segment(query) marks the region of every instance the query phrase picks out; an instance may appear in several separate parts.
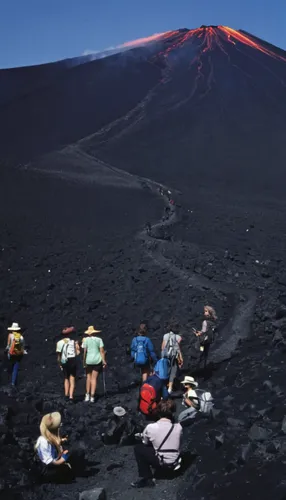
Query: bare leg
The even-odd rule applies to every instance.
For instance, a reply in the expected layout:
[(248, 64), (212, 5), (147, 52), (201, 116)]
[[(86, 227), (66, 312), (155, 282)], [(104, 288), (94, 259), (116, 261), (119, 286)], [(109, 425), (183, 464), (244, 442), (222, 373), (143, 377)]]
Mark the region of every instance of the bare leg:
[(97, 381), (99, 372), (94, 370), (93, 369), (91, 376), (91, 397), (94, 397), (97, 387)]
[(64, 380), (64, 386), (65, 396), (69, 397), (67, 396), (69, 396), (70, 385), (69, 380), (70, 379), (66, 378)]
[(87, 371), (86, 374), (86, 394), (90, 394), (91, 384), (91, 373)]
[(144, 383), (147, 379), (150, 374), (150, 367), (148, 366), (144, 367), (146, 366), (142, 367), (141, 371), (142, 379), (142, 383)]
[(69, 395), (70, 399), (73, 399), (75, 388), (75, 378), (74, 376), (70, 376), (69, 381)]

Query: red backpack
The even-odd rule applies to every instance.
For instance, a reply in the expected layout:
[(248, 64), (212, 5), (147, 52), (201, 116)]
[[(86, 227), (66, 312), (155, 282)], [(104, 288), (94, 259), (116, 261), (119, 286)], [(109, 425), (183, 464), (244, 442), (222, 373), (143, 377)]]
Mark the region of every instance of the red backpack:
[(141, 388), (140, 392), (140, 396), (139, 409), (143, 414), (148, 415), (153, 412), (156, 408), (157, 406), (157, 402), (156, 400), (157, 396), (154, 387), (147, 383), (144, 383)]

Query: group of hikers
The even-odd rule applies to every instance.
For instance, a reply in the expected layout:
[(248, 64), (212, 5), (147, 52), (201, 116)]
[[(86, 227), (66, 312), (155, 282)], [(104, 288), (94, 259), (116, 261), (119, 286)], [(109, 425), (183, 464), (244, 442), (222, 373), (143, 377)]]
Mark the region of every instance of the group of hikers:
[[(181, 346), (182, 338), (175, 322), (171, 322), (161, 344), (161, 355), (157, 358), (152, 341), (149, 337), (146, 324), (141, 324), (127, 351), (135, 368), (139, 370), (141, 379), (137, 410), (150, 422), (143, 431), (135, 434), (136, 438), (142, 441), (135, 446), (135, 457), (138, 467), (139, 480), (132, 483), (132, 487), (154, 486), (153, 469), (161, 468), (170, 472), (179, 470), (181, 466), (180, 443), (183, 427), (193, 421), (197, 414), (209, 415), (213, 406), (213, 399), (210, 393), (198, 388), (198, 382), (190, 375), (185, 376), (179, 384), (183, 387), (182, 410), (175, 418), (176, 410), (174, 384), (178, 382), (184, 361)], [(61, 334), (62, 338), (56, 344), (57, 363), (63, 374), (65, 399), (73, 403), (77, 371), (79, 367), (79, 354), (83, 353), (83, 363), (86, 373), (86, 391), (84, 399), (85, 403), (95, 403), (98, 376), (107, 366), (103, 340), (100, 336), (101, 331), (89, 325), (81, 344), (75, 337), (75, 327), (64, 328)], [(57, 412), (43, 416), (40, 427), (40, 435), (35, 447), (38, 456), (45, 470), (44, 475), (48, 477), (56, 472), (61, 474), (72, 474), (75, 457), (65, 446), (66, 438), (60, 438), (61, 415)], [(198, 365), (206, 367), (210, 347), (215, 337), (217, 317), (213, 307), (205, 306), (201, 330), (193, 329), (193, 333), (198, 337), (200, 351)], [(12, 370), (12, 386), (16, 385), (19, 365), (26, 351), (24, 337), (18, 323), (13, 323), (8, 329), (8, 336), (6, 349)], [(117, 406), (114, 410), (114, 418), (118, 421), (126, 416), (126, 409)]]

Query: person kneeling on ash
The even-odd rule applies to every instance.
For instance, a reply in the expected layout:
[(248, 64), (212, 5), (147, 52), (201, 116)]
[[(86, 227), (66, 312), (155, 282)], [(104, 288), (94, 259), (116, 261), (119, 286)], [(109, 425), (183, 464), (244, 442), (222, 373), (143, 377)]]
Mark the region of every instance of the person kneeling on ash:
[(159, 420), (155, 423), (150, 423), (139, 437), (142, 437), (142, 443), (136, 445), (134, 449), (135, 457), (137, 463), (139, 478), (136, 482), (130, 483), (133, 488), (151, 487), (155, 486), (155, 480), (151, 468), (158, 470), (164, 469), (169, 472), (178, 470), (181, 465), (180, 449), (182, 432), (182, 426), (178, 423), (174, 423), (174, 414), (176, 410), (176, 406), (173, 400), (161, 401), (159, 403), (157, 409)]
[(69, 462), (69, 451), (64, 449), (62, 444), (67, 441), (67, 438), (60, 438), (61, 414), (58, 412), (54, 412), (44, 416), (41, 421), (40, 430), (41, 435), (38, 439), (35, 446), (35, 450), (44, 467), (42, 472), (43, 476), (55, 478), (57, 476), (72, 476), (71, 470), (71, 466)]

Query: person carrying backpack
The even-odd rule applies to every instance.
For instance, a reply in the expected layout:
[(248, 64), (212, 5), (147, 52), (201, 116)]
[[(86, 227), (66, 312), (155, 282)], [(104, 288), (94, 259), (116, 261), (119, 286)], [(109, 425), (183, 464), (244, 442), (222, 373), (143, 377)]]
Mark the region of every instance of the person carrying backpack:
[(169, 396), (168, 391), (166, 387), (165, 381), (162, 379), (153, 371), (142, 385), (140, 389), (139, 402), (138, 408), (140, 412), (147, 416), (152, 418), (156, 412), (157, 406), (162, 397), (165, 401)]
[(136, 337), (134, 337), (131, 343), (131, 357), (134, 361), (134, 366), (139, 367), (141, 371), (142, 383), (145, 382), (150, 373), (150, 358), (155, 364), (157, 361), (157, 357), (154, 351), (153, 343), (147, 335), (147, 329), (146, 324), (141, 323), (139, 327), (138, 332)]
[(75, 330), (74, 327), (67, 327), (62, 330), (62, 334), (64, 338), (57, 342), (56, 349), (57, 356), (57, 360), (58, 364), (64, 375), (64, 384), (65, 400), (68, 401), (73, 402), (74, 393), (75, 389), (75, 383), (77, 367), (76, 358), (80, 353), (79, 343), (73, 339), (74, 334)]
[(159, 420), (154, 423), (150, 423), (145, 429), (142, 434), (142, 443), (136, 445), (134, 449), (135, 458), (137, 463), (139, 479), (130, 485), (135, 488), (152, 487), (156, 486), (154, 481), (152, 468), (156, 471), (166, 471), (167, 476), (181, 467), (181, 459), (180, 454), (182, 431), (182, 426), (178, 423), (174, 423), (174, 414), (176, 410), (175, 402), (171, 400), (160, 401), (158, 405), (158, 414)]
[(192, 376), (186, 376), (184, 380), (181, 382), (185, 388), (185, 392), (183, 396), (183, 400), (182, 404), (187, 408), (181, 412), (178, 417), (178, 421), (183, 424), (184, 423), (189, 422), (195, 418), (198, 412), (202, 413), (204, 415), (209, 415), (213, 407), (213, 399), (210, 393), (200, 389), (198, 389), (198, 384)]
[(102, 370), (106, 368), (107, 364), (105, 358), (105, 353), (103, 340), (97, 335), (102, 331), (100, 330), (96, 330), (93, 326), (89, 326), (85, 333), (88, 336), (83, 340), (82, 347), (84, 349), (83, 362), (84, 366), (86, 369), (86, 387), (85, 402), (95, 403), (95, 394), (97, 387), (97, 383), (98, 377)]
[(165, 334), (163, 340), (161, 348), (162, 354), (162, 358), (167, 358), (170, 363), (169, 386), (168, 388), (169, 394), (172, 394), (174, 381), (178, 375), (179, 368), (182, 368), (183, 364), (183, 358), (180, 347), (180, 343), (182, 339), (182, 337), (176, 333), (174, 333), (178, 331), (178, 325), (172, 321), (169, 326), (169, 333)]
[(210, 306), (204, 306), (204, 316), (201, 330), (199, 331), (194, 330), (195, 335), (199, 338), (200, 346), (200, 355), (198, 363), (199, 367), (203, 360), (204, 365), (204, 370), (206, 367), (210, 348), (215, 339), (216, 328), (217, 316), (214, 308)]
[(12, 369), (12, 386), (16, 385), (18, 376), (19, 366), (24, 354), (26, 354), (25, 347), (24, 338), (21, 332), (21, 328), (18, 323), (13, 322), (11, 326), (7, 329), (9, 332), (8, 336), (6, 349), (9, 361), (11, 365)]

